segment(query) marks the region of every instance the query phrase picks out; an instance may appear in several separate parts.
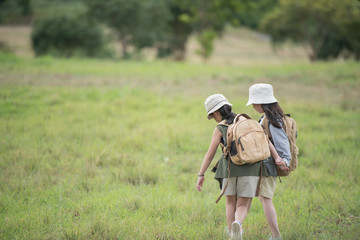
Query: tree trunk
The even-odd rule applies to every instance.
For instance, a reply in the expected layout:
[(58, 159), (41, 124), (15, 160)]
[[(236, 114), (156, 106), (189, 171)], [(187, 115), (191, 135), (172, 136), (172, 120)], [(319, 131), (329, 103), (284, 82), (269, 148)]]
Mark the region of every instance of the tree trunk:
[(178, 45), (174, 53), (174, 57), (176, 61), (183, 61), (185, 60), (186, 46), (185, 48), (186, 42), (186, 41)]
[(126, 36), (124, 37), (120, 36), (121, 47), (122, 51), (122, 56), (124, 59), (128, 59), (129, 57), (128, 50), (127, 52), (128, 46), (128, 40)]
[(170, 24), (173, 28), (173, 34), (172, 38), (170, 42), (170, 48), (172, 52), (174, 55), (174, 59), (177, 61), (185, 61), (186, 45), (188, 38), (192, 31), (191, 27), (187, 24), (182, 22), (177, 18)]

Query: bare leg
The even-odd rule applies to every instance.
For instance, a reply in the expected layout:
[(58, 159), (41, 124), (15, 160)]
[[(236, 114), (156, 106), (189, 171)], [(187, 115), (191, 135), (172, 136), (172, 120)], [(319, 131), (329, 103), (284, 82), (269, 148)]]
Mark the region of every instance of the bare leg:
[(232, 239), (240, 240), (244, 239), (242, 237), (243, 230), (242, 229), (242, 224), (244, 221), (250, 208), (251, 204), (252, 198), (240, 197), (238, 197), (236, 201), (235, 221), (232, 223), (231, 228), (231, 235)]
[(263, 206), (264, 213), (266, 217), (268, 223), (270, 227), (271, 233), (272, 231), (272, 236), (273, 238), (277, 238), (281, 236), (280, 233), (278, 226), (277, 219), (276, 211), (271, 198), (267, 198), (262, 196), (260, 196), (260, 200)]
[(247, 215), (249, 209), (250, 209), (252, 198), (242, 197), (238, 197), (236, 203), (236, 209), (235, 216), (235, 220), (240, 221), (238, 222), (243, 223)]
[(249, 203), (248, 206), (248, 210), (249, 212), (252, 202), (252, 198), (251, 198)]
[(231, 225), (232, 223), (235, 219), (236, 201), (236, 196), (226, 196), (226, 213), (227, 224), (228, 226), (230, 232), (231, 230)]

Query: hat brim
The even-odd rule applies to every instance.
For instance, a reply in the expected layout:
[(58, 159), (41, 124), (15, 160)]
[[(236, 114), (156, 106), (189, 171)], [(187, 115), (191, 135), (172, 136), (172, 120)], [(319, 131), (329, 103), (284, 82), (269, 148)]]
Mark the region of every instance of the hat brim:
[(249, 99), (246, 105), (244, 106), (248, 106), (252, 104), (252, 100)]
[(276, 98), (274, 97), (270, 97), (272, 98), (264, 99), (249, 99), (246, 105), (247, 106), (251, 105), (252, 104), (269, 104), (278, 102)]
[(220, 109), (222, 106), (227, 105), (231, 106), (232, 107), (233, 105), (227, 101), (225, 102), (220, 102), (217, 104), (209, 111), (207, 116), (208, 120), (212, 119), (213, 117), (210, 115)]

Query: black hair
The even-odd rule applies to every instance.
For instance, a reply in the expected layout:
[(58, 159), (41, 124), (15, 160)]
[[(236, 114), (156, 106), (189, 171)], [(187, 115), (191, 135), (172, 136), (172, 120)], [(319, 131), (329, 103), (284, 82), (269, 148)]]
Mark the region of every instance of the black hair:
[(282, 127), (279, 122), (279, 119), (282, 123), (282, 119), (284, 116), (284, 114), (279, 104), (277, 102), (275, 103), (265, 104), (261, 104), (266, 116), (271, 124), (275, 127), (278, 128), (282, 128)]
[(220, 114), (222, 116), (222, 120), (226, 120), (227, 124), (232, 124), (234, 119), (236, 116), (236, 114), (232, 112), (232, 108), (231, 106), (226, 104), (227, 105), (222, 106), (219, 110), (217, 110)]

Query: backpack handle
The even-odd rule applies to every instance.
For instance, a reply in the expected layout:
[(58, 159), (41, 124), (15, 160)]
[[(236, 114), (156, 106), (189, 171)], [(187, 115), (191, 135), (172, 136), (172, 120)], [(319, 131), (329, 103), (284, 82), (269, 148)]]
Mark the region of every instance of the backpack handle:
[(238, 122), (241, 116), (247, 118), (245, 119), (250, 119), (252, 118), (248, 115), (244, 113), (240, 114), (238, 114), (235, 118), (233, 122), (234, 123)]

